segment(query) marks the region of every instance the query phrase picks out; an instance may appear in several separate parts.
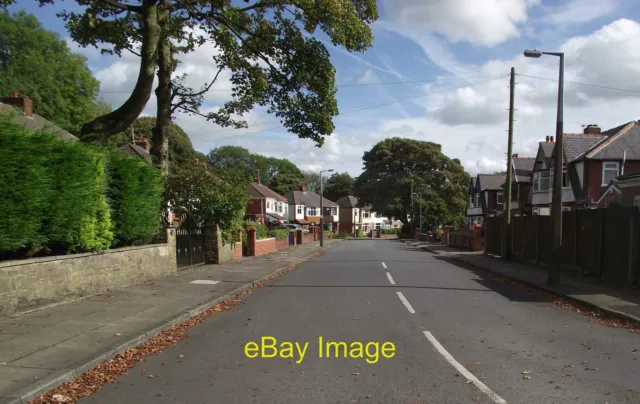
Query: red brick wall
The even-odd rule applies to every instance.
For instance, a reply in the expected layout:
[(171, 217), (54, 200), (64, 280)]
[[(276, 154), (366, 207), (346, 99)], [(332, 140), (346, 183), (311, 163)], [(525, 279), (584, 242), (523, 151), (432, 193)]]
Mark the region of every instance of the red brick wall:
[(497, 191), (488, 191), (487, 202), (487, 207), (489, 211), (503, 211), (504, 207), (504, 204), (497, 204)]
[(256, 243), (255, 252), (255, 256), (257, 256), (274, 252), (277, 250), (276, 245), (276, 241), (273, 237), (269, 239), (257, 240)]
[[(584, 179), (588, 182), (587, 189), (587, 202), (597, 201), (601, 195), (603, 189), (602, 182), (602, 161), (596, 160), (589, 160), (585, 162), (585, 173), (588, 176)], [(640, 161), (627, 161), (624, 166), (624, 173), (627, 174), (640, 171)]]
[(238, 242), (234, 243), (234, 257), (237, 261), (238, 260), (242, 259), (242, 244), (241, 242)]
[(304, 233), (303, 236), (302, 244), (306, 244), (313, 243), (314, 241), (314, 237), (313, 233)]
[(276, 243), (276, 249), (280, 250), (285, 249), (289, 247), (289, 241), (287, 237), (286, 239), (276, 240), (275, 245)]
[(382, 239), (397, 239), (398, 237), (398, 235), (396, 234), (381, 234), (380, 237)]
[(261, 214), (266, 212), (266, 201), (263, 199), (255, 199), (247, 205), (246, 214)]

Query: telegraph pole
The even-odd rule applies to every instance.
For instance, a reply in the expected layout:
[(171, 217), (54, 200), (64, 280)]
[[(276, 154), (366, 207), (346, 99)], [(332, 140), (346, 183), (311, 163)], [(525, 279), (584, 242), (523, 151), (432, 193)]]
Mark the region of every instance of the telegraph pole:
[(510, 76), (510, 98), (509, 111), (508, 134), (508, 146), (507, 167), (506, 190), (504, 198), (505, 198), (505, 212), (503, 212), (503, 238), (502, 255), (505, 260), (509, 258), (510, 231), (511, 216), (510, 212), (511, 208), (512, 182), (512, 176), (513, 160), (512, 156), (513, 136), (514, 107), (515, 85), (515, 71), (514, 67), (511, 67)]

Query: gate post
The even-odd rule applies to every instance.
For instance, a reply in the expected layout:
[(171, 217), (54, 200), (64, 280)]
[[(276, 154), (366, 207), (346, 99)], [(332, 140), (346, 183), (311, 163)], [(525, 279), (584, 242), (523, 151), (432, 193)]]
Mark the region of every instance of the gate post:
[(222, 240), (220, 228), (216, 222), (210, 221), (206, 221), (203, 227), (204, 239), (204, 248), (205, 264), (220, 264), (220, 251), (222, 248)]
[(297, 230), (296, 233), (297, 244), (301, 245), (302, 243), (303, 245), (303, 231), (301, 230)]
[(177, 225), (172, 223), (173, 224), (166, 225), (165, 228), (167, 240), (167, 246), (169, 254), (172, 258), (171, 257), (171, 261), (175, 267), (174, 272), (178, 271), (177, 270), (177, 252), (176, 237)]
[(247, 229), (247, 256), (255, 256), (256, 250), (256, 228), (253, 226), (249, 226)]

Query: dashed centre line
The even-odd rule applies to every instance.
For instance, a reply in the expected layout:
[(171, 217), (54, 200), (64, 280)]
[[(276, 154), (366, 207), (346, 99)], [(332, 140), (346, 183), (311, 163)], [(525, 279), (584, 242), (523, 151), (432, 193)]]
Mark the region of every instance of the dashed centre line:
[(507, 404), (507, 402), (488, 387), (456, 360), (437, 340), (429, 331), (423, 331), (424, 334), (429, 341), (442, 356), (461, 374), (471, 383), (475, 385), (478, 389), (484, 393), (496, 404)]
[(402, 303), (404, 304), (407, 309), (411, 314), (415, 314), (415, 311), (409, 302), (402, 293), (403, 292), (397, 292), (397, 294)]
[(386, 270), (387, 267), (385, 263), (383, 262), (381, 262), (381, 263), (384, 269), (385, 268)]
[(395, 281), (394, 280), (389, 272), (386, 272), (386, 274), (390, 283), (393, 285), (395, 285)]

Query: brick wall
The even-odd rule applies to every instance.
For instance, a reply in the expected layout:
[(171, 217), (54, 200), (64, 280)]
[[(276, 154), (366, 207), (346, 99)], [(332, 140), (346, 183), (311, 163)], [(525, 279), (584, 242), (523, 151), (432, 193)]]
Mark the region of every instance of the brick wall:
[(253, 199), (251, 203), (248, 203), (246, 211), (247, 216), (248, 215), (253, 215), (266, 213), (266, 200), (264, 199)]
[(380, 237), (382, 239), (397, 239), (398, 237), (398, 235), (396, 234), (381, 234)]
[(238, 260), (242, 259), (242, 244), (241, 242), (238, 242), (234, 243), (234, 257), (237, 261)]
[(314, 234), (312, 233), (304, 233), (303, 236), (302, 244), (306, 244), (313, 243), (314, 241)]
[(289, 240), (287, 237), (286, 239), (276, 240), (275, 245), (276, 243), (276, 249), (278, 250), (287, 249), (289, 246)]
[(167, 229), (167, 243), (143, 246), (118, 248), (98, 254), (88, 253), (0, 262), (0, 317), (73, 298), (86, 296), (103, 292), (109, 289), (122, 288), (177, 273), (175, 237), (175, 228)]
[(255, 252), (255, 256), (266, 254), (277, 251), (276, 244), (276, 238), (270, 238), (266, 239), (256, 240)]

